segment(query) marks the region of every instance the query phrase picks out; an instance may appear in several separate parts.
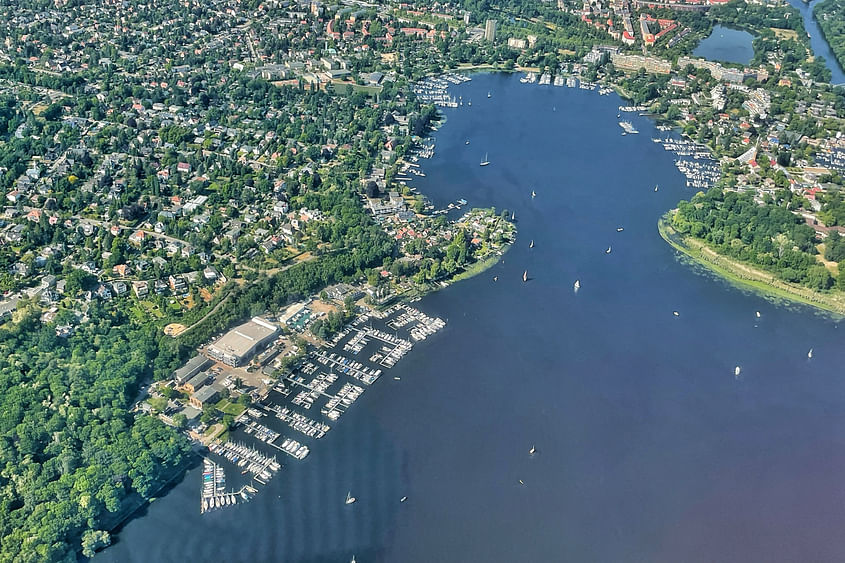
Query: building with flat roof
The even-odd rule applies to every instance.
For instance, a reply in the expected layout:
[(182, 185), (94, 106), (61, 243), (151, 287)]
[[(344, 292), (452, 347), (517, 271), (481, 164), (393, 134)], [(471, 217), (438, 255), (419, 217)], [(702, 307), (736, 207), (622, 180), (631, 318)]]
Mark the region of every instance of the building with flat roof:
[(495, 42), (497, 23), (498, 21), (491, 19), (486, 20), (484, 37), (487, 41), (491, 42)]
[(278, 327), (258, 317), (254, 317), (249, 321), (231, 330), (207, 348), (206, 354), (211, 358), (233, 367), (240, 366), (265, 345), (278, 332)]

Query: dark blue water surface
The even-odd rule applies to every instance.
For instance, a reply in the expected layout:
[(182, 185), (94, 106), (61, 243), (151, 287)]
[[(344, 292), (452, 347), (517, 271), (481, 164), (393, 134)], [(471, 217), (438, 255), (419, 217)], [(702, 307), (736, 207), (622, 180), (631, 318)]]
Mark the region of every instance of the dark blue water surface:
[(801, 0), (788, 0), (790, 4), (800, 12), (803, 18), (805, 30), (810, 36), (810, 43), (814, 55), (825, 59), (826, 66), (831, 70), (832, 76), (831, 83), (837, 85), (845, 85), (845, 73), (842, 68), (838, 63), (829, 45), (823, 36), (822, 31), (813, 13), (812, 5)]
[[(437, 152), (416, 184), (440, 206), (463, 196), (472, 205), (515, 210), (519, 241), (493, 270), (428, 297), (417, 304), (422, 310), (448, 319), (448, 327), (416, 348), (361, 398), (302, 463), (291, 462), (250, 504), (199, 515), (200, 478), (196, 471), (122, 530), (98, 561), (308, 561), (463, 562), (495, 561), (659, 562), (840, 561), (845, 557), (845, 354), (837, 322), (803, 307), (783, 307), (737, 289), (682, 262), (655, 230), (659, 216), (691, 193), (645, 118), (631, 117), (641, 134), (622, 136), (616, 117), (619, 98), (580, 90), (520, 84), (514, 76), (482, 75), (454, 90), (474, 104), (447, 111), (448, 124), (436, 134)], [(348, 489), (359, 498), (353, 506), (342, 503)], [(477, 165), (486, 152), (491, 165)]]
[(754, 55), (752, 43), (754, 36), (746, 31), (715, 25), (710, 35), (699, 44), (692, 54), (709, 60), (744, 64), (749, 64)]

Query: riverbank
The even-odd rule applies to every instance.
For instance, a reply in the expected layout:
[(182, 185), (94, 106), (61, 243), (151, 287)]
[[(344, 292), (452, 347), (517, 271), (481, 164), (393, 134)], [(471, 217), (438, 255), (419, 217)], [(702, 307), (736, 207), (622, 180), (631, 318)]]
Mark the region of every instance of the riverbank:
[(684, 237), (669, 224), (671, 210), (658, 221), (658, 232), (663, 239), (674, 248), (695, 262), (737, 286), (752, 290), (770, 298), (781, 299), (805, 304), (836, 315), (845, 316), (845, 295), (822, 293), (778, 279), (770, 273), (717, 253), (703, 241), (688, 236)]
[(180, 482), (189, 469), (198, 461), (196, 452), (192, 452), (186, 458), (184, 462), (168, 471), (158, 483), (153, 494), (150, 498), (146, 498), (134, 491), (122, 500), (120, 509), (113, 513), (108, 513), (101, 519), (101, 528), (113, 533), (134, 517), (140, 511), (168, 490), (170, 486)]
[[(811, 10), (812, 16), (819, 28), (821, 36), (829, 47), (833, 55), (834, 63), (838, 65), (840, 69), (845, 69), (845, 48), (840, 47), (839, 39), (835, 34), (833, 23), (836, 23), (839, 15), (837, 12), (841, 12), (845, 6), (841, 3), (837, 5), (836, 0), (824, 0), (826, 1), (816, 3)], [(836, 46), (830, 41), (835, 40)]]

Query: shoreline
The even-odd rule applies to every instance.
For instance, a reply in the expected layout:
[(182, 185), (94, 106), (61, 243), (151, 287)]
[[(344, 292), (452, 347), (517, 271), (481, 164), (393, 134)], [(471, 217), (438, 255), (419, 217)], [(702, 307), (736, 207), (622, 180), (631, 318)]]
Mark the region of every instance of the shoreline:
[(669, 211), (658, 220), (658, 232), (663, 240), (690, 260), (712, 272), (733, 285), (752, 291), (768, 299), (781, 300), (807, 305), (833, 316), (845, 316), (845, 295), (840, 299), (835, 299), (833, 295), (818, 292), (780, 280), (770, 273), (719, 254), (701, 240), (680, 236), (667, 221), (672, 211)]
[(182, 463), (174, 467), (158, 485), (150, 498), (144, 498), (138, 493), (134, 491), (124, 499), (125, 505), (109, 517), (101, 520), (105, 530), (112, 534), (119, 531), (123, 526), (134, 519), (139, 512), (157, 499), (162, 492), (167, 492), (169, 487), (177, 485), (182, 482), (190, 469), (197, 460), (198, 452), (194, 448)]
[(455, 283), (467, 280), (477, 276), (487, 271), (499, 263), (504, 256), (510, 249), (513, 245), (513, 241), (503, 246), (498, 252), (474, 262), (467, 267), (450, 278), (429, 283), (424, 286), (418, 286), (397, 295), (381, 304), (372, 306), (377, 310), (383, 310), (397, 303), (410, 303), (448, 287)]

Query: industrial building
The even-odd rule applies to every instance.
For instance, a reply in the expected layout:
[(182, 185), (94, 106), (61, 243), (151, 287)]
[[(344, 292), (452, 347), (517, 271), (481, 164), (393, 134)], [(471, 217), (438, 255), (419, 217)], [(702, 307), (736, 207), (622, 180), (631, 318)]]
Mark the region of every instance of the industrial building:
[(211, 358), (233, 367), (240, 366), (263, 347), (267, 342), (271, 340), (277, 331), (278, 327), (258, 317), (254, 317), (249, 321), (231, 330), (207, 348), (206, 353)]
[(173, 376), (177, 386), (183, 385), (190, 380), (196, 375), (211, 365), (211, 362), (206, 358), (200, 355), (197, 355), (192, 358), (182, 367), (174, 371)]

